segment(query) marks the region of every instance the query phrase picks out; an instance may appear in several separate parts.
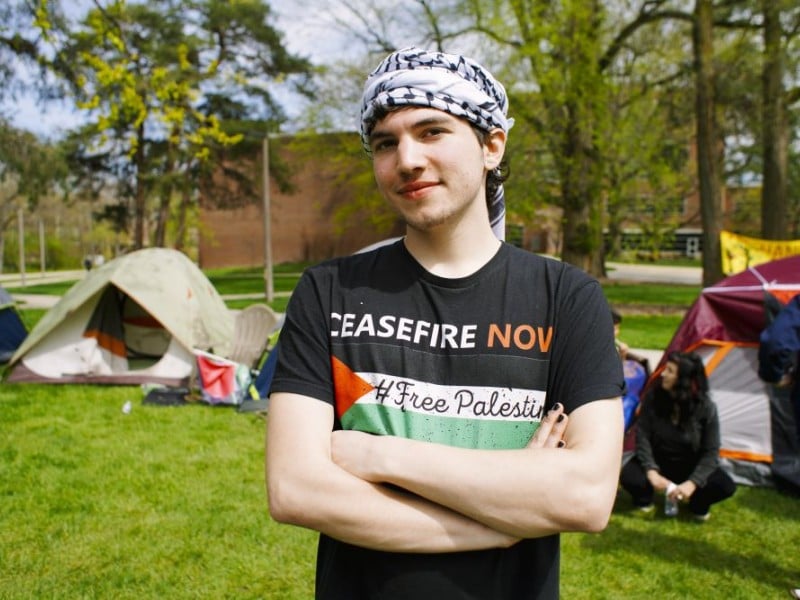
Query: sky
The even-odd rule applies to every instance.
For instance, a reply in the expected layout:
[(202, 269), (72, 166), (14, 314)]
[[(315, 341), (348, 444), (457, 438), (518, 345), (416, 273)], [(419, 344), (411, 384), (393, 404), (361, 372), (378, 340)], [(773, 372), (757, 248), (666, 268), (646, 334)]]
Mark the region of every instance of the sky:
[[(291, 52), (307, 57), (316, 63), (323, 63), (332, 56), (337, 56), (347, 44), (343, 34), (326, 25), (313, 6), (321, 0), (274, 0), (269, 3), (276, 16), (276, 23), (278, 30), (284, 33), (284, 41)], [(66, 131), (80, 124), (80, 114), (74, 110), (74, 105), (68, 101), (51, 102), (46, 105), (39, 105), (34, 96), (29, 94), (15, 99), (0, 100), (0, 110), (6, 115), (13, 126), (31, 131), (45, 139), (58, 139)], [(68, 14), (79, 15), (92, 3), (86, 0), (63, 0)], [(292, 117), (291, 110), (286, 110)]]

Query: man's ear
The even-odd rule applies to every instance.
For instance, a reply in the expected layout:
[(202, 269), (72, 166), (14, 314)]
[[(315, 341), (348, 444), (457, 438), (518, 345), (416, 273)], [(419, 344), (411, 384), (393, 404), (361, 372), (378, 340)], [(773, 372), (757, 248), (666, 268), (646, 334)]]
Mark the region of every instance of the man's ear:
[(495, 128), (486, 135), (483, 146), (485, 168), (489, 171), (494, 169), (500, 165), (504, 155), (506, 140), (506, 133), (501, 129)]

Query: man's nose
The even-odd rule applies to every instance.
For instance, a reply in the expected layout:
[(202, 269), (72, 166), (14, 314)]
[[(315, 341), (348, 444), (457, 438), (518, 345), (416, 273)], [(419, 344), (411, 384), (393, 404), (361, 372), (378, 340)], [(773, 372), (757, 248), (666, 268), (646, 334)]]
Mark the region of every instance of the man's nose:
[(411, 172), (423, 168), (425, 163), (424, 147), (415, 140), (407, 138), (404, 138), (398, 141), (397, 152), (397, 165), (399, 170), (403, 172)]

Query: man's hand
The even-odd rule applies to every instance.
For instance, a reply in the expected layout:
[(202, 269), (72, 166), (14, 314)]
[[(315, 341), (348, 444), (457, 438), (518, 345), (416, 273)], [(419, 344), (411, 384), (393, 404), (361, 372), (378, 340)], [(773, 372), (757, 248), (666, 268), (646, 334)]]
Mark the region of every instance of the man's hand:
[(567, 444), (563, 437), (568, 421), (568, 417), (565, 412), (561, 403), (556, 403), (547, 413), (527, 445), (528, 448), (548, 448), (563, 447)]

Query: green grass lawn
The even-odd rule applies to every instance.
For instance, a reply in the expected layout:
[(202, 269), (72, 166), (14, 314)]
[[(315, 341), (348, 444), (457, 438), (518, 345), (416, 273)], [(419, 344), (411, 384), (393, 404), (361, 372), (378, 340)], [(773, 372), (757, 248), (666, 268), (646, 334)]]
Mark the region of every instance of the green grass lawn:
[[(308, 598), (312, 595), (314, 536), (311, 532), (275, 525), (267, 516), (263, 468), (264, 418), (203, 405), (157, 407), (141, 404), (142, 392), (136, 387), (5, 385), (0, 386), (0, 523), (0, 598)], [(128, 416), (120, 410), (128, 399), (134, 404)]]
[(698, 285), (688, 285), (655, 283), (629, 283), (607, 280), (602, 283), (603, 290), (610, 305), (615, 307), (634, 306), (639, 308), (650, 307), (671, 308), (675, 310), (687, 310), (698, 296), (702, 288)]
[(662, 350), (666, 348), (671, 340), (683, 317), (683, 313), (661, 314), (646, 315), (633, 314), (624, 317), (621, 326), (620, 339), (633, 348), (638, 348)]
[[(265, 417), (197, 404), (175, 407), (142, 405), (142, 391), (136, 387), (1, 385), (0, 393), (0, 599), (54, 598), (170, 598), (303, 599), (312, 598), (316, 536), (312, 532), (274, 523), (267, 514), (263, 469)], [(627, 498), (620, 494), (609, 527), (601, 534), (565, 534), (562, 540), (562, 593), (564, 598), (784, 598), (789, 585), (798, 583), (797, 541), (800, 537), (800, 501), (772, 489), (740, 487), (733, 498), (715, 507), (711, 521), (700, 525), (682, 517), (672, 520), (633, 511)], [(127, 416), (120, 408), (130, 399), (133, 410)]]
[[(313, 596), (315, 533), (274, 523), (267, 514), (263, 455), (265, 417), (197, 404), (175, 407), (143, 406), (140, 387), (15, 385), (0, 384), (0, 599), (153, 598), (307, 599)], [(669, 521), (659, 514), (645, 516), (633, 510), (627, 497), (620, 493), (608, 528), (601, 534), (565, 534), (562, 538), (562, 597), (585, 599), (716, 599), (785, 598), (789, 587), (800, 585), (797, 542), (800, 538), (800, 500), (772, 489), (740, 487), (733, 498), (713, 508), (712, 521), (699, 525), (683, 517)], [(697, 286), (622, 284), (603, 283), (609, 302), (624, 314), (621, 338), (633, 347), (663, 349), (669, 342), (684, 313), (699, 291)], [(258, 269), (211, 272), (210, 277), (223, 295), (263, 291), (263, 274)], [(276, 276), (276, 288), (292, 290), (302, 266), (291, 265)], [(22, 310), (24, 319), (31, 327), (45, 311)], [(64, 286), (43, 286), (41, 293), (55, 293)], [(228, 301), (231, 308), (241, 308), (252, 301)], [(127, 400), (134, 404), (130, 415), (120, 410)]]

